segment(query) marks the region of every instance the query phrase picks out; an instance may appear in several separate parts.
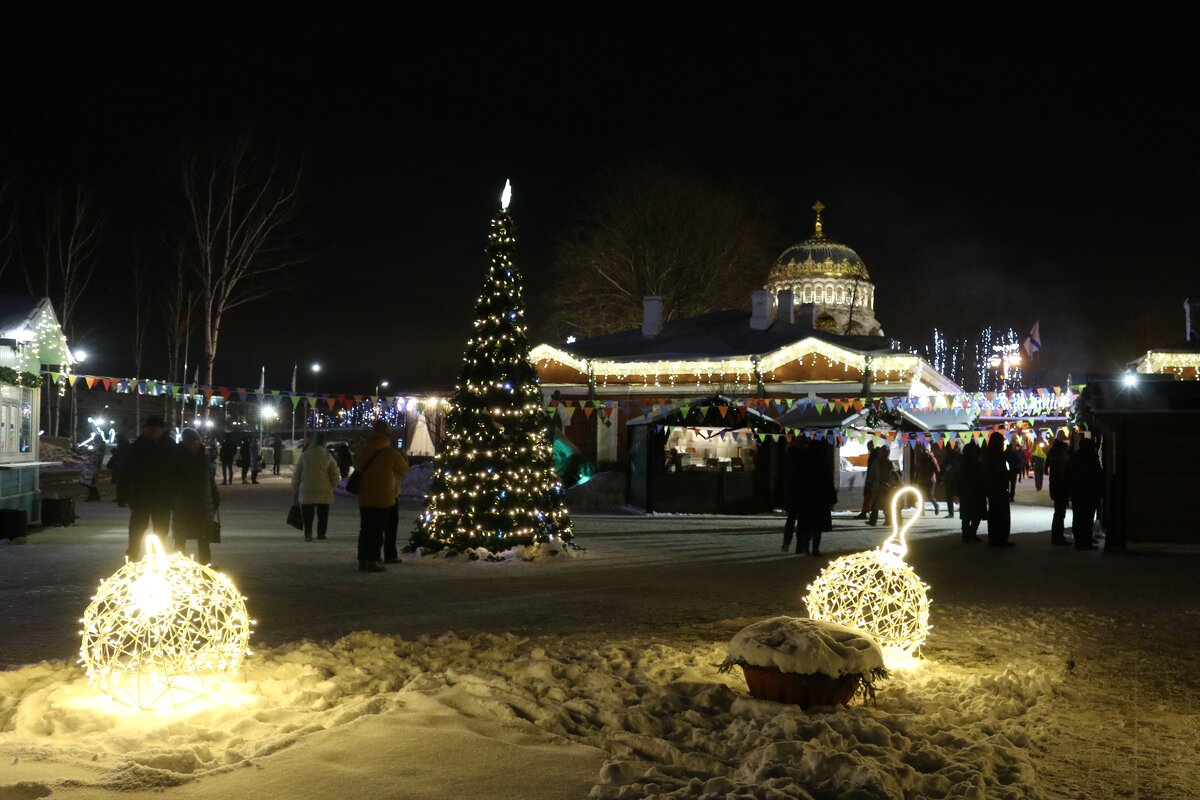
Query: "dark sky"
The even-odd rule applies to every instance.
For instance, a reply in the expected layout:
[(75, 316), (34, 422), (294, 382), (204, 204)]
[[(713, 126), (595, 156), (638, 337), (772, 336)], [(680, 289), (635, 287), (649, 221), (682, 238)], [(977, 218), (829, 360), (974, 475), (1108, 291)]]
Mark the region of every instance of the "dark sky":
[[(535, 331), (558, 237), (575, 218), (600, 170), (635, 156), (680, 158), (719, 181), (750, 187), (780, 211), (779, 251), (810, 234), (813, 201), (826, 203), (826, 233), (858, 250), (877, 284), (877, 315), (889, 334), (914, 345), (928, 340), (933, 324), (967, 333), (992, 322), (1024, 331), (1041, 320), (1044, 383), (1060, 383), (1068, 372), (1117, 369), (1151, 345), (1181, 340), (1183, 297), (1200, 292), (1197, 256), (1198, 189), (1197, 57), (1184, 10), (1157, 7), (1154, 16), (1102, 16), (1030, 6), (978, 9), (959, 17), (948, 7), (855, 5), (741, 16), (629, 5), (515, 15), (506, 4), (487, 14), (466, 6), (440, 17), (371, 5), (208, 5), (202, 10), (62, 7), (19, 17), (5, 10), (0, 55), (0, 167), (15, 178), (17, 206), (30, 213), (53, 186), (80, 184), (94, 189), (106, 223), (93, 296), (81, 318), (79, 344), (98, 354), (85, 369), (98, 374), (130, 373), (127, 266), (135, 250), (165, 269), (160, 245), (177, 223), (173, 176), (191, 142), (231, 139), (246, 130), (304, 164), (306, 202), (299, 227), (305, 264), (293, 270), (294, 288), (231, 315), (218, 356), (218, 384), (254, 386), (264, 365), (269, 387), (287, 387), (293, 363), (323, 362), (322, 391), (369, 392), (380, 377), (409, 392), (452, 385), (483, 273), (487, 223), (505, 178), (510, 178)], [(0, 275), (5, 290), (23, 288), (18, 274)], [(149, 364), (162, 364), (156, 343)]]

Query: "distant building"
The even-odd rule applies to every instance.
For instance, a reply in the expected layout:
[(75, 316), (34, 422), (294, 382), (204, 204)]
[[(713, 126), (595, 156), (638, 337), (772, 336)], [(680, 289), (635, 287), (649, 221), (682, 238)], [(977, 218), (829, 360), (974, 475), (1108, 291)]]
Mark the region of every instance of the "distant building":
[(1172, 345), (1154, 348), (1130, 365), (1136, 372), (1144, 374), (1169, 374), (1180, 380), (1200, 380), (1200, 336), (1197, 331), (1200, 327), (1200, 297), (1189, 297), (1184, 301), (1185, 321), (1185, 341)]
[(821, 214), (825, 207), (819, 202), (812, 206), (816, 214), (814, 235), (784, 251), (777, 260), (768, 277), (766, 288), (778, 300), (782, 292), (790, 291), (797, 308), (797, 323), (840, 335), (884, 335), (875, 315), (875, 288), (865, 265), (854, 249), (824, 236)]
[[(73, 359), (49, 299), (27, 296), (0, 295), (0, 367), (4, 368), (0, 381), (0, 510), (24, 510), (27, 524), (40, 523), (39, 433), (41, 390), (38, 386), (25, 385), (21, 373), (40, 376), (43, 369), (69, 368)], [(11, 517), (4, 515), (5, 523), (11, 523)]]
[[(547, 402), (558, 400), (563, 413), (563, 434), (585, 462), (620, 464), (637, 474), (640, 461), (646, 470), (733, 471), (768, 468), (775, 459), (759, 455), (761, 416), (742, 410), (717, 419), (709, 414), (698, 425), (690, 407), (678, 412), (678, 401), (694, 398), (697, 407), (718, 397), (762, 402), (801, 399), (878, 397), (958, 393), (962, 390), (919, 356), (891, 347), (874, 315), (874, 289), (864, 266), (852, 249), (823, 238), (819, 203), (816, 235), (785, 252), (771, 270), (766, 289), (753, 292), (751, 311), (721, 310), (663, 324), (661, 298), (644, 297), (642, 328), (532, 349), (532, 355)], [(666, 405), (672, 408), (659, 414), (665, 425), (679, 425), (676, 435), (647, 436), (643, 420)], [(587, 413), (573, 413), (581, 405)]]

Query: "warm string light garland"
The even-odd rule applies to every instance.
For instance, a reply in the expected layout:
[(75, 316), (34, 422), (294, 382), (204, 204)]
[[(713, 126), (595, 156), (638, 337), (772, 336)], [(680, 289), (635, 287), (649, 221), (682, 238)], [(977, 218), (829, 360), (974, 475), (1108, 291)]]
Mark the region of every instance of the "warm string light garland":
[(252, 622), (247, 613), (245, 599), (227, 576), (178, 553), (165, 553), (157, 536), (147, 534), (143, 559), (128, 562), (101, 584), (84, 614), (80, 658), (91, 684), (122, 705), (141, 710), (170, 710), (209, 694), (237, 670), (247, 654)]
[[(811, 619), (825, 620), (860, 629), (870, 635), (880, 644), (889, 660), (911, 656), (925, 641), (930, 629), (928, 587), (904, 561), (907, 550), (905, 535), (920, 516), (924, 500), (919, 491), (907, 485), (894, 493), (889, 506), (893, 532), (879, 548), (838, 558), (829, 564), (808, 587), (805, 602)], [(913, 517), (901, 526), (900, 499), (907, 495), (914, 495), (918, 504)]]

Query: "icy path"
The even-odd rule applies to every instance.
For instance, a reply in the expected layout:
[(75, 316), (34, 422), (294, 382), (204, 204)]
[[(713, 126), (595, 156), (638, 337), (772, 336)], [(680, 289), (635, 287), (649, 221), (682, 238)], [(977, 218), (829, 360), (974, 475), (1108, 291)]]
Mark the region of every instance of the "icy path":
[[(247, 595), (259, 624), (242, 707), (202, 712), (165, 730), (130, 727), (78, 706), (78, 673), (61, 662), (0, 673), (0, 800), (30, 797), (116, 797), (108, 788), (168, 787), (167, 796), (570, 797), (676, 796), (843, 797), (855, 785), (864, 797), (1200, 797), (1196, 741), (1200, 692), (1193, 632), (1200, 620), (1195, 555), (1104, 555), (1048, 546), (1048, 509), (1017, 507), (1017, 548), (1001, 551), (959, 544), (944, 517), (919, 521), (909, 560), (932, 588), (934, 629), (925, 668), (885, 684), (877, 707), (810, 715), (746, 702), (740, 676), (715, 674), (729, 636), (745, 623), (780, 613), (804, 613), (800, 597), (822, 562), (778, 553), (781, 520), (769, 518), (582, 517), (577, 520), (585, 557), (554, 564), (459, 564), (411, 559), (378, 577), (354, 571), (354, 508), (339, 499), (327, 544), (306, 544), (281, 522), (289, 495), (279, 482), (228, 490), (223, 515), (226, 539), (213, 553)], [(73, 528), (38, 533), (25, 546), (0, 545), (0, 665), (73, 657), (77, 619), (96, 581), (122, 561), (124, 513), (110, 505), (80, 505), (86, 518)], [(822, 547), (829, 554), (875, 545), (887, 532), (841, 517)], [(299, 641), (329, 642), (361, 629), (375, 632), (327, 646)]]

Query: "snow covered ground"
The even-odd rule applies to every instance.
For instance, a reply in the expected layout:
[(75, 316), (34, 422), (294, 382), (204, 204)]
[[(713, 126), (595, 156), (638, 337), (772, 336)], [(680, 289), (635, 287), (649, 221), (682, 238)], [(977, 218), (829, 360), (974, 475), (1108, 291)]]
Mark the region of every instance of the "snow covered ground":
[[(108, 504), (80, 504), (77, 526), (34, 533), (24, 545), (0, 545), (0, 787), (0, 798), (234, 797), (495, 798), (751, 797), (838, 798), (1192, 798), (1200, 796), (1200, 673), (1195, 669), (1200, 601), (1195, 585), (1200, 552), (1083, 553), (1048, 545), (1049, 510), (1033, 504), (1015, 509), (1016, 548), (997, 550), (959, 544), (953, 520), (922, 518), (910, 535), (909, 563), (931, 587), (933, 628), (922, 665), (880, 684), (877, 705), (805, 711), (749, 699), (740, 671), (718, 674), (731, 635), (749, 623), (780, 614), (804, 615), (802, 595), (825, 561), (781, 553), (779, 518), (578, 516), (580, 558), (494, 563), (409, 558), (380, 576), (355, 571), (353, 500), (337, 498), (329, 542), (308, 544), (282, 522), (291, 496), (282, 479), (267, 477), (263, 486), (224, 486), (223, 543), (214, 547), (214, 561), (238, 583), (258, 624), (242, 679), (213, 704), (176, 715), (136, 717), (118, 712), (89, 692), (74, 661), (79, 617), (97, 583), (122, 563), (126, 512)], [(840, 515), (822, 547), (829, 557), (878, 544), (887, 532)]]

